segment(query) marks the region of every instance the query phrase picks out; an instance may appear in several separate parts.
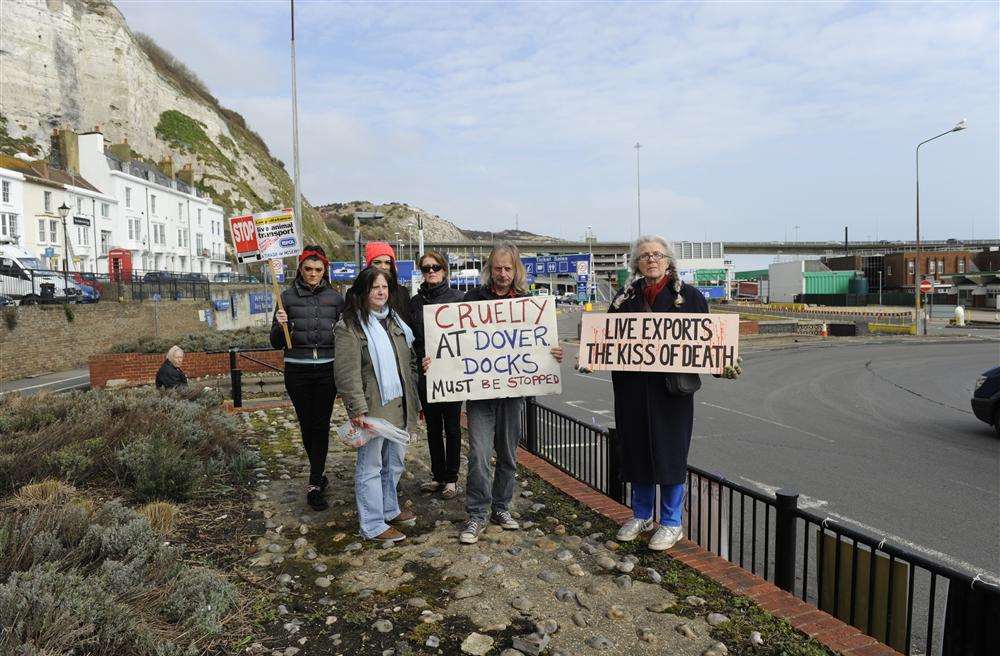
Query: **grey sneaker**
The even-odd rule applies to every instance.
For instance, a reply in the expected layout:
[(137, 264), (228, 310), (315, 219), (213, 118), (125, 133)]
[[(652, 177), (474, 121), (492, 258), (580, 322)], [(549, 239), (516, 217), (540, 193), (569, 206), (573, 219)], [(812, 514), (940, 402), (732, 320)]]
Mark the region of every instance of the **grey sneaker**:
[(485, 524), (474, 519), (469, 519), (460, 533), (459, 538), (460, 542), (464, 544), (473, 544), (478, 542), (480, 536), (485, 528)]
[(509, 530), (520, 530), (520, 525), (517, 520), (514, 519), (509, 511), (496, 511), (491, 514), (490, 521), (491, 523), (499, 525), (504, 529)]
[(651, 518), (646, 520), (634, 517), (624, 524), (617, 533), (616, 540), (626, 542), (634, 540), (641, 534), (653, 529), (656, 525), (655, 521)]
[(683, 531), (681, 526), (663, 526), (661, 525), (650, 539), (648, 546), (650, 550), (657, 551), (663, 551), (671, 548), (681, 539)]

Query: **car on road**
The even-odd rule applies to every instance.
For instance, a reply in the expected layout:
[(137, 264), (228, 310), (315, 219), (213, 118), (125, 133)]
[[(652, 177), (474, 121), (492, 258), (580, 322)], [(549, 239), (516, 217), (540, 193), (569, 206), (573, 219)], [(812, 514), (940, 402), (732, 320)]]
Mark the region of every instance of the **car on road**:
[(557, 297), (557, 303), (575, 305), (579, 304), (580, 302), (578, 295), (575, 293), (569, 292)]
[(60, 273), (44, 269), (39, 261), (22, 248), (12, 244), (0, 243), (0, 289), (4, 295), (11, 297), (23, 305), (31, 305), (41, 303), (77, 302), (80, 298), (80, 290), (76, 283), (70, 281)]
[(166, 271), (149, 271), (143, 277), (143, 283), (161, 283), (170, 282), (176, 280), (176, 276), (174, 273)]
[(209, 283), (208, 277), (204, 274), (191, 272), (192, 273), (183, 273), (178, 276), (178, 282), (187, 283), (195, 282), (196, 283)]
[(0, 294), (0, 307), (16, 306), (15, 300), (9, 296)]
[(977, 381), (971, 402), (973, 412), (977, 418), (993, 426), (996, 433), (1000, 437), (1000, 366), (987, 370)]

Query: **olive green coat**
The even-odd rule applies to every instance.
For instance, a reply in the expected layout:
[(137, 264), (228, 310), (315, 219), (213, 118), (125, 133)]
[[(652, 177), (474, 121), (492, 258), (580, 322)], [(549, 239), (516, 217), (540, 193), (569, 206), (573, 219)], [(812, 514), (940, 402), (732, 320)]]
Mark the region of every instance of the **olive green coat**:
[(394, 399), (383, 405), (368, 345), (368, 340), (362, 329), (346, 322), (342, 317), (334, 327), (335, 349), (334, 375), (337, 388), (350, 418), (362, 414), (383, 419), (411, 433), (417, 429), (419, 405), (416, 382), (419, 363), (412, 348), (407, 345), (403, 331), (392, 321), (388, 322), (390, 337), (396, 353), (398, 369), (404, 393), (403, 397)]

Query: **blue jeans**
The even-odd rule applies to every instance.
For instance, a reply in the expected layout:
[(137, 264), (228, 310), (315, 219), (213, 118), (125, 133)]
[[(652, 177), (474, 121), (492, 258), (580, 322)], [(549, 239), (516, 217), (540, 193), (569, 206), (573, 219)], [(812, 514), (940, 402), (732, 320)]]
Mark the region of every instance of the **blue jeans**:
[[(508, 511), (515, 487), (516, 451), (521, 434), (521, 415), (524, 405), (524, 398), (512, 398), (472, 400), (466, 402), (469, 439), (467, 497), (467, 510), (470, 518), (484, 523), (488, 512)], [(496, 456), (495, 470), (491, 472), (490, 457), (495, 450)]]
[(387, 523), (399, 515), (400, 511), (397, 495), (397, 484), (404, 470), (404, 460), (406, 448), (391, 440), (377, 437), (358, 449), (355, 476), (355, 493), (361, 534), (366, 538), (374, 538), (390, 528)]
[[(673, 485), (660, 485), (661, 493), (660, 512), (661, 516), (660, 523), (665, 526), (680, 526), (682, 522), (682, 516), (685, 491), (685, 483)], [(656, 485), (631, 483), (631, 502), (634, 516), (641, 519), (649, 519), (653, 517), (653, 508), (655, 501)]]

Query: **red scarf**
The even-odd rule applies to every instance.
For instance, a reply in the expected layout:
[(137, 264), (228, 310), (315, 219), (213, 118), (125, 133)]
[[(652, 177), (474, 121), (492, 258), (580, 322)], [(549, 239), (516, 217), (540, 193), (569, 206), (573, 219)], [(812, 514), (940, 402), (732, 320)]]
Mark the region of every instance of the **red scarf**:
[(653, 307), (655, 299), (659, 293), (663, 290), (667, 283), (670, 275), (666, 275), (657, 282), (653, 284), (644, 281), (643, 293), (646, 304), (651, 308)]
[(502, 294), (497, 291), (495, 287), (491, 287), (491, 291), (496, 297), (501, 298), (512, 298), (516, 297), (516, 291), (512, 284), (506, 293)]

